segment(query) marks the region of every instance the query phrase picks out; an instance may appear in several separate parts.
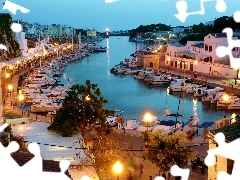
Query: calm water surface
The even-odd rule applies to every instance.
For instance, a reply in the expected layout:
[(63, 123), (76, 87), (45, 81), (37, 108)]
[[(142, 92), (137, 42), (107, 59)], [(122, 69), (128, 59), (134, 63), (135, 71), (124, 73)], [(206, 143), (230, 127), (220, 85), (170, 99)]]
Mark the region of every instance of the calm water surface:
[[(188, 120), (190, 116), (195, 114), (198, 116), (200, 123), (207, 121), (214, 121), (222, 118), (224, 115), (224, 111), (216, 111), (215, 108), (210, 105), (207, 106), (203, 105), (201, 101), (194, 101), (191, 95), (185, 96), (184, 101), (181, 99), (179, 94), (171, 95), (167, 94), (166, 87), (150, 87), (140, 81), (135, 79), (131, 76), (127, 75), (115, 75), (110, 73), (110, 69), (126, 58), (133, 58), (130, 56), (136, 49), (136, 44), (132, 42), (128, 42), (128, 37), (111, 37), (108, 39), (104, 39), (100, 44), (109, 48), (106, 53), (92, 53), (89, 57), (85, 57), (84, 59), (69, 63), (65, 70), (63, 75), (61, 78), (62, 83), (66, 83), (68, 78), (70, 78), (74, 84), (84, 84), (86, 80), (90, 80), (93, 83), (98, 84), (98, 86), (101, 90), (103, 97), (108, 100), (108, 102), (105, 107), (112, 110), (117, 109), (123, 110), (124, 112), (125, 119), (129, 119), (133, 118), (140, 121), (143, 117), (144, 112), (149, 111), (155, 114), (160, 119), (174, 119), (176, 118), (162, 116), (164, 109), (166, 108), (170, 109), (172, 113), (176, 113), (183, 114), (184, 121)], [(227, 113), (228, 118), (232, 113)], [(179, 118), (180, 122), (182, 119), (180, 116)]]

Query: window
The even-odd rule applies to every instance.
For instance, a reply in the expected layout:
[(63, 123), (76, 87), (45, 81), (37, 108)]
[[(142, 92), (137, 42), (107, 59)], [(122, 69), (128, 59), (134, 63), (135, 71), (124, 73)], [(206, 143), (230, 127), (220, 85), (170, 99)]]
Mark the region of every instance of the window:
[(205, 51), (208, 51), (208, 46), (209, 45), (205, 44)]
[(212, 50), (212, 46), (209, 46), (209, 52), (213, 51)]

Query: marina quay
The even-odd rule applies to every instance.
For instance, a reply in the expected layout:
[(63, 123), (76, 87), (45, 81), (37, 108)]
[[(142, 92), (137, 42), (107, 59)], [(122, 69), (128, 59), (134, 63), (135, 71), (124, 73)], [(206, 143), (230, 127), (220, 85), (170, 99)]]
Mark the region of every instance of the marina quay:
[[(230, 48), (229, 31), (221, 31), (227, 27), (231, 27), (233, 31), (231, 39), (234, 42), (239, 40), (239, 26), (233, 16), (216, 17), (214, 21), (205, 22), (201, 19), (198, 25), (196, 20), (190, 25), (178, 26), (167, 12), (170, 26), (163, 23), (144, 25), (145, 19), (152, 23), (151, 16), (140, 19), (136, 29), (129, 28), (137, 23), (127, 20), (114, 3), (122, 5), (123, 1), (95, 3), (101, 11), (96, 10), (94, 14), (88, 14), (93, 10), (76, 6), (69, 3), (64, 15), (57, 19), (53, 13), (46, 9), (49, 19), (40, 18), (37, 22), (31, 23), (28, 9), (17, 6), (21, 12), (28, 16), (29, 20), (16, 19), (18, 15), (13, 16), (5, 12), (0, 14), (1, 27), (0, 32), (0, 66), (1, 72), (0, 87), (0, 122), (1, 128), (7, 125), (0, 134), (1, 148), (12, 148), (15, 140), (20, 147), (11, 152), (11, 156), (21, 168), (38, 160), (42, 160), (42, 171), (55, 173), (62, 176), (66, 179), (79, 180), (157, 180), (161, 179), (172, 180), (188, 179), (193, 180), (211, 180), (219, 178), (218, 171), (227, 172), (226, 177), (236, 175), (234, 158), (232, 154), (221, 156), (221, 147), (225, 142), (231, 145), (239, 138), (240, 108), (240, 90), (239, 67), (232, 62), (233, 58), (239, 60), (240, 48), (236, 46), (230, 50), (231, 54), (219, 57), (217, 47)], [(106, 16), (100, 15), (94, 23), (82, 17), (73, 15), (76, 11), (85, 13), (92, 21), (100, 11)], [(103, 10), (105, 6), (110, 16), (114, 10), (117, 16), (114, 23)], [(35, 154), (31, 147), (34, 142), (40, 149), (40, 156)], [(59, 15), (63, 12), (58, 11), (64, 6), (60, 3), (56, 5), (55, 13)], [(149, 6), (152, 14), (155, 10), (152, 4), (141, 1), (142, 5)], [(19, 24), (21, 28), (17, 33), (12, 23)], [(62, 173), (64, 160), (70, 163)], [(128, 18), (139, 19), (130, 11)], [(7, 0), (2, 9), (9, 12)], [(182, 20), (179, 13), (173, 17)], [(213, 157), (213, 166), (208, 162)], [(36, 2), (41, 8), (43, 7), (41, 2)], [(175, 173), (173, 168), (178, 168), (179, 172)], [(186, 19), (189, 15), (189, 23), (192, 14), (188, 13)], [(73, 20), (78, 18), (77, 26)], [(93, 4), (86, 7), (96, 8)], [(81, 6), (85, 7), (86, 3), (82, 2)], [(113, 29), (120, 26), (122, 30)], [(49, 24), (50, 20), (57, 23)], [(110, 5), (114, 8), (108, 11)], [(183, 170), (187, 176), (182, 175)], [(49, 7), (53, 7), (50, 1)]]

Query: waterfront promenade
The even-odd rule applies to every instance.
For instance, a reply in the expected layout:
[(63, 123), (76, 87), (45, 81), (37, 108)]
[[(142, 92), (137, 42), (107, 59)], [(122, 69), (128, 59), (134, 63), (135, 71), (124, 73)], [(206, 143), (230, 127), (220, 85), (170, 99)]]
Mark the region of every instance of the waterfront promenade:
[[(118, 130), (114, 129), (115, 133), (113, 135), (122, 140), (121, 141), (122, 147), (126, 147), (132, 142), (137, 149), (142, 147), (143, 149), (144, 145), (144, 144), (139, 132), (135, 130), (133, 131), (126, 131), (125, 135), (122, 130)], [(157, 168), (150, 161), (144, 160), (146, 161), (142, 161), (143, 168), (143, 172), (140, 177), (140, 171), (141, 170), (137, 171), (136, 170), (135, 179), (142, 179), (146, 180), (149, 179), (149, 176), (155, 177), (159, 173)], [(41, 121), (49, 123), (51, 122), (51, 118), (48, 116), (44, 116), (38, 115), (31, 113), (29, 113), (29, 123), (32, 123), (36, 121)], [(22, 112), (20, 107), (19, 107), (19, 101), (18, 103), (17, 103), (16, 98), (17, 100), (17, 91), (14, 91), (13, 96), (8, 102), (12, 101), (12, 104), (14, 104), (18, 105), (18, 106), (12, 106), (14, 110), (18, 111), (18, 112), (21, 116)], [(219, 84), (224, 80), (229, 81), (233, 81), (233, 80), (220, 77), (211, 76), (209, 75), (207, 79), (207, 82), (219, 83)], [(193, 147), (198, 152), (204, 157), (208, 148), (208, 145), (197, 145)], [(196, 143), (203, 142), (203, 140), (201, 136), (197, 137), (194, 137), (192, 142), (189, 142), (192, 144), (185, 144), (188, 145), (195, 145)], [(190, 175), (190, 179), (207, 179), (206, 177), (202, 177), (199, 172)], [(170, 67), (169, 71), (174, 74), (179, 74), (183, 75), (184, 71)], [(20, 75), (15, 75), (12, 80), (13, 87), (17, 87), (18, 77)], [(185, 72), (188, 77), (192, 77), (191, 76), (193, 72), (191, 71), (185, 71)], [(119, 177), (125, 179), (121, 176), (127, 177), (127, 173), (124, 171), (122, 175)], [(23, 112), (23, 116), (28, 117), (28, 112)], [(201, 81), (201, 74), (198, 74), (198, 80)], [(116, 178), (113, 173), (113, 177), (110, 179), (116, 179)], [(227, 84), (223, 84), (224, 87), (227, 88)], [(141, 153), (139, 153), (138, 156), (141, 157)], [(10, 106), (11, 108), (11, 103), (7, 103), (10, 104), (9, 108)], [(120, 155), (124, 156), (124, 153)], [(172, 176), (171, 179), (175, 179)], [(204, 73), (202, 76), (205, 77)], [(163, 67), (162, 69), (166, 66), (161, 66)]]
[[(121, 141), (121, 148), (125, 150), (128, 146), (132, 145), (132, 148), (135, 149), (139, 150), (140, 149), (144, 150), (144, 143), (140, 132), (136, 130), (126, 130), (125, 134), (124, 135), (123, 130), (115, 129), (114, 127), (114, 136)], [(47, 116), (38, 115), (31, 113), (23, 111), (23, 114), (21, 109), (19, 106), (19, 102), (17, 102), (17, 91), (13, 91), (12, 97), (7, 99), (5, 104), (4, 107), (12, 108), (13, 110), (21, 116), (30, 118), (29, 119), (29, 123), (33, 123), (37, 121), (42, 122), (46, 122), (50, 124), (51, 120), (51, 117)], [(142, 160), (143, 151), (140, 152), (139, 151), (133, 152), (140, 160), (139, 162), (142, 167), (142, 174), (139, 168), (134, 171), (134, 179), (139, 180), (145, 180), (149, 179), (149, 176), (156, 177), (159, 173), (159, 171), (157, 167), (149, 161), (147, 160)], [(204, 143), (203, 139), (200, 135), (199, 137), (194, 137), (192, 141), (193, 142), (186, 142), (186, 145), (194, 145), (193, 148), (195, 150), (202, 156), (200, 157), (205, 157), (208, 146), (207, 144), (203, 145), (199, 145), (199, 143)], [(207, 178), (201, 175), (200, 170), (193, 174), (190, 174), (190, 179), (195, 179), (206, 180)], [(12, 83), (16, 88), (17, 84), (19, 75), (14, 75), (12, 79)], [(124, 171), (120, 176), (121, 179), (127, 179), (127, 172)], [(121, 154), (122, 157), (126, 156), (126, 152), (122, 151)], [(125, 171), (126, 170), (127, 170), (128, 165), (126, 161), (123, 167), (126, 167)], [(115, 178), (113, 173), (111, 178), (110, 176), (110, 179), (114, 180)], [(170, 180), (174, 179), (175, 178), (171, 176)], [(12, 105), (15, 104), (14, 106)], [(74, 172), (76, 171), (75, 169)]]

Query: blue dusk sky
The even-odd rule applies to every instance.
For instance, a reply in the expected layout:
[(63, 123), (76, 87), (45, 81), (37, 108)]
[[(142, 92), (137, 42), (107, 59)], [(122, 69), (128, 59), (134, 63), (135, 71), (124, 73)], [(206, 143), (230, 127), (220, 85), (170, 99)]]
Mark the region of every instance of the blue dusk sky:
[[(145, 25), (163, 23), (161, 24), (171, 25), (172, 27), (181, 25), (184, 26), (188, 26), (202, 22), (204, 23), (215, 19), (222, 16), (232, 16), (235, 11), (240, 10), (239, 0), (225, 0), (228, 9), (223, 13), (218, 13), (215, 8), (216, 0), (209, 0), (209, 2), (204, 2), (205, 11), (205, 15), (194, 15), (188, 16), (185, 23), (181, 22), (173, 15), (177, 13), (176, 4), (177, 0), (121, 0), (111, 3), (105, 3), (105, 0), (9, 0), (26, 8), (30, 9), (30, 13), (24, 14), (19, 11), (14, 16), (12, 13), (14, 20), (21, 19), (30, 23), (37, 22), (41, 24), (60, 24), (75, 27), (73, 28), (94, 29), (103, 33), (107, 27), (109, 31), (124, 30), (129, 30), (137, 28), (140, 25)], [(200, 9), (200, 0), (185, 0), (188, 4), (188, 12), (199, 11)], [(8, 13), (7, 9), (1, 12)], [(0, 0), (3, 4), (6, 0)]]

